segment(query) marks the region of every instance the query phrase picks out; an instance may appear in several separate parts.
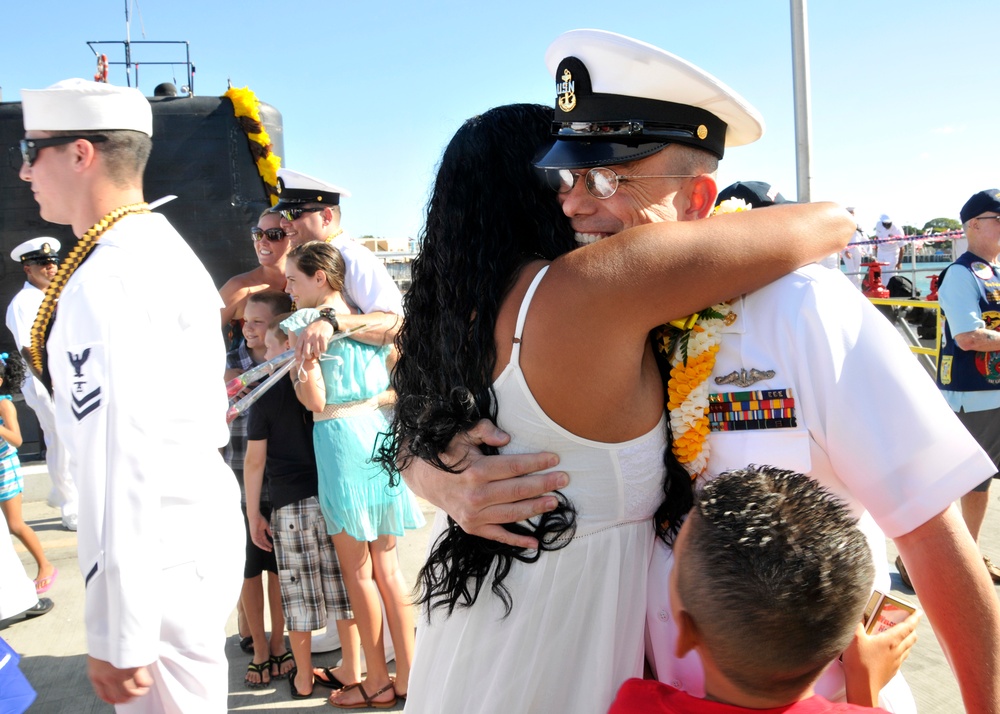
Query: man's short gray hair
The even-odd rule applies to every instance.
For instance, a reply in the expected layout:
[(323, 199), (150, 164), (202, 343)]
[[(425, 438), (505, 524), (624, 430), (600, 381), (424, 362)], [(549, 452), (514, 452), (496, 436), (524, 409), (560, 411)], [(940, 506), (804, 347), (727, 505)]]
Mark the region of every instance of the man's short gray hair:
[(675, 163), (674, 170), (679, 174), (701, 175), (702, 174), (715, 175), (718, 169), (719, 159), (711, 153), (697, 148), (677, 144), (673, 144), (669, 147)]

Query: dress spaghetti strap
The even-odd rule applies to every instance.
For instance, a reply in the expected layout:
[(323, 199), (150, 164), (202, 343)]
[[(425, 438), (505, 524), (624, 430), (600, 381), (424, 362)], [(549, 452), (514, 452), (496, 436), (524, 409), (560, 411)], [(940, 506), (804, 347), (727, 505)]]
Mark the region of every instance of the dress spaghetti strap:
[(509, 364), (519, 366), (519, 351), (521, 338), (528, 308), (536, 290), (547, 270), (550, 265), (546, 265), (539, 271), (533, 279), (520, 305), (513, 338), (513, 345), (511, 354)]

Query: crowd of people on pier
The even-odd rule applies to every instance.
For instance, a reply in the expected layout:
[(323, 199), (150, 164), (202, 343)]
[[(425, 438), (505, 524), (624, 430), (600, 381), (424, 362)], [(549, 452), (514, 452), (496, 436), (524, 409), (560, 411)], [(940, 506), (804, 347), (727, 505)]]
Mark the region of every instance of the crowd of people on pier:
[[(512, 103), (467, 119), (445, 148), (430, 195), (421, 248), (404, 298), (379, 260), (340, 226), (345, 187), (285, 167), (277, 174), (277, 198), (247, 231), (258, 265), (219, 289), (180, 235), (142, 200), (142, 172), (153, 140), (150, 105), (137, 90), (74, 79), (23, 93), (22, 179), (31, 183), (43, 220), (71, 225), (80, 242), (51, 276), (58, 243), (41, 237), (16, 255), (40, 300), (18, 342), (37, 387), (52, 399), (53, 425), (76, 489), (58, 487), (65, 525), (78, 528), (79, 565), (85, 578), (89, 676), (99, 697), (127, 712), (222, 712), (229, 701), (224, 625), (237, 601), (246, 687), (265, 688), (282, 678), (296, 701), (323, 692), (337, 709), (394, 708), (404, 699), (407, 712), (786, 712), (917, 711), (901, 670), (925, 612), (955, 672), (967, 711), (1000, 713), (1000, 605), (993, 584), (1000, 574), (976, 546), (989, 487), (1000, 463), (999, 392), (1000, 190), (978, 191), (960, 211), (971, 250), (947, 270), (940, 290), (949, 326), (936, 385), (883, 318), (841, 272), (816, 263), (833, 255), (859, 260), (863, 233), (850, 213), (830, 203), (794, 204), (758, 180), (718, 190), (714, 176), (726, 151), (761, 138), (764, 121), (750, 104), (719, 80), (669, 52), (615, 33), (576, 29), (557, 38), (545, 55), (555, 86), (555, 106)], [(39, 566), (30, 595), (0, 546), (0, 618), (11, 590), (19, 588), (14, 620), (46, 614), (55, 570), (18, 516), (16, 500), (2, 511)], [(136, 386), (152, 343), (182, 346), (196, 357), (162, 409), (150, 410)], [(872, 594), (891, 588), (887, 537), (901, 554), (895, 564), (919, 596), (921, 609), (882, 628), (862, 621)], [(417, 496), (437, 507), (415, 597), (400, 568), (397, 539), (425, 524)], [(20, 386), (18, 355), (0, 356), (0, 395)], [(0, 438), (13, 449), (20, 439), (9, 403), (0, 399)], [(862, 419), (873, 399), (906, 414), (905, 424)], [(0, 451), (0, 502), (19, 487)], [(896, 235), (891, 218), (881, 216), (879, 251)], [(336, 649), (340, 663), (313, 657)], [(130, 268), (157, 263), (155, 275)]]

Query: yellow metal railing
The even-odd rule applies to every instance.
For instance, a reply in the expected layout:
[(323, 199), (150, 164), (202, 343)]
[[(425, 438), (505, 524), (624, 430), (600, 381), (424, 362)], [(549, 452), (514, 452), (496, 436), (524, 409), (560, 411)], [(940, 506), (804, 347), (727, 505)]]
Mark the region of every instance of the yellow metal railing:
[[(870, 302), (877, 305), (888, 305), (898, 307), (925, 308), (934, 310), (936, 314), (934, 347), (930, 348), (921, 345), (918, 338), (914, 334), (902, 315), (897, 322), (903, 327), (902, 332), (906, 337), (912, 353), (926, 356), (928, 367), (936, 371), (940, 355), (941, 338), (943, 323), (942, 315), (939, 303), (935, 301), (889, 298), (869, 298)], [(929, 361), (933, 356), (933, 364)]]

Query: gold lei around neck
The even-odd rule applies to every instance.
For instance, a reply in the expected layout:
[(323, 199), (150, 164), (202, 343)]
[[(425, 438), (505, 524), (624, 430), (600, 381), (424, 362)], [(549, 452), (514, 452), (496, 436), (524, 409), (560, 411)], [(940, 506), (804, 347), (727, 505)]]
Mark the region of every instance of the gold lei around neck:
[(44, 372), (45, 343), (48, 331), (63, 289), (68, 281), (96, 245), (102, 235), (122, 218), (127, 215), (150, 212), (147, 203), (141, 202), (120, 207), (108, 213), (82, 236), (61, 265), (46, 290), (41, 304), (30, 332), (31, 340), (29, 362), (36, 373), (40, 375)]

